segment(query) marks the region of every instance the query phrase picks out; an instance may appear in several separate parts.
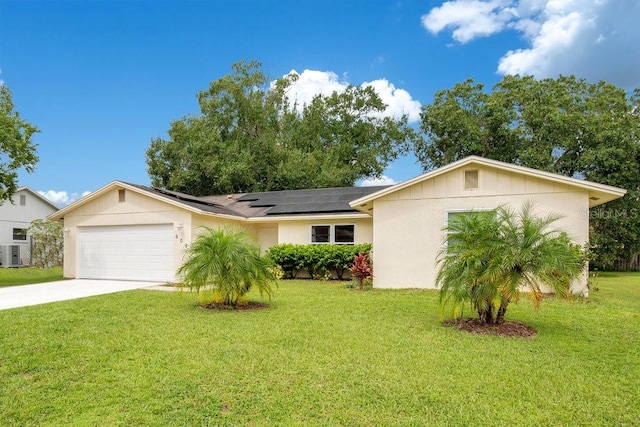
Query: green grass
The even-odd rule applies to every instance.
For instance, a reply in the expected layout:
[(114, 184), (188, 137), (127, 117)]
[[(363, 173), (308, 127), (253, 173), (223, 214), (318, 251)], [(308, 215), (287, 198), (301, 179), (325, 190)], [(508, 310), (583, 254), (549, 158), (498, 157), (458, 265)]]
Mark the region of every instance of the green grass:
[(0, 268), (0, 287), (39, 283), (61, 280), (63, 279), (63, 272), (62, 267), (56, 267), (44, 269), (26, 267), (28, 268)]
[(540, 333), (535, 339), (476, 336), (441, 326), (436, 292), (412, 290), (347, 290), (342, 283), (282, 281), (269, 309), (250, 312), (212, 312), (197, 308), (192, 294), (140, 290), (0, 312), (0, 425), (35, 426), (84, 425), (90, 426), (281, 425), (413, 426), (418, 425), (509, 426), (566, 425), (637, 425), (640, 414), (640, 274), (602, 274), (589, 302), (545, 300), (538, 312), (526, 300), (510, 308), (506, 318), (534, 326)]

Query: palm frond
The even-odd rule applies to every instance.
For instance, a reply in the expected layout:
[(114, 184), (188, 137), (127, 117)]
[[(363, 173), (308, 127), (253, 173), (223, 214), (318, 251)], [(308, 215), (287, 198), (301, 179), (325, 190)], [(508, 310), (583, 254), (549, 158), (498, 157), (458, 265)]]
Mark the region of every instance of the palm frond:
[(268, 264), (264, 258), (260, 256), (260, 249), (258, 243), (243, 231), (222, 228), (214, 229), (205, 227), (203, 232), (191, 245), (187, 250), (185, 255), (186, 259), (178, 270), (178, 274), (182, 277), (184, 285), (190, 289), (199, 292), (205, 289), (211, 289), (225, 304), (237, 305), (241, 299), (252, 287), (256, 287), (261, 294), (266, 294), (270, 299), (273, 293), (272, 286), (276, 283), (271, 274)]
[(438, 266), (437, 283), (440, 290), (440, 301), (442, 305), (451, 304), (458, 306), (468, 301), (478, 313), (496, 313), (498, 306), (503, 312), (509, 302), (518, 302), (521, 292), (528, 292), (535, 306), (539, 306), (544, 289), (549, 288), (560, 296), (568, 296), (571, 283), (585, 268), (581, 249), (573, 243), (567, 234), (552, 226), (563, 216), (552, 213), (539, 217), (534, 215), (535, 205), (527, 200), (518, 212), (502, 205), (492, 211), (474, 212), (454, 218), (445, 229), (447, 233), (446, 246), (438, 255)]

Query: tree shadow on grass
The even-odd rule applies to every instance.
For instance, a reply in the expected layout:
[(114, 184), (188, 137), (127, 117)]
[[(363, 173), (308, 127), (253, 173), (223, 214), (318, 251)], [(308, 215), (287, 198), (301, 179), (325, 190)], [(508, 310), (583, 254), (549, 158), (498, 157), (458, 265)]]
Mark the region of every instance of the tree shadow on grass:
[(511, 321), (506, 321), (501, 324), (489, 324), (483, 323), (477, 318), (465, 318), (467, 319), (450, 320), (443, 322), (443, 326), (451, 327), (471, 333), (481, 335), (491, 335), (511, 337), (530, 338), (534, 338), (538, 333), (536, 329), (520, 323)]
[(235, 306), (226, 304), (218, 303), (210, 303), (202, 305), (199, 305), (200, 308), (208, 310), (221, 311), (254, 311), (268, 308), (271, 306), (265, 303), (249, 301), (240, 305)]

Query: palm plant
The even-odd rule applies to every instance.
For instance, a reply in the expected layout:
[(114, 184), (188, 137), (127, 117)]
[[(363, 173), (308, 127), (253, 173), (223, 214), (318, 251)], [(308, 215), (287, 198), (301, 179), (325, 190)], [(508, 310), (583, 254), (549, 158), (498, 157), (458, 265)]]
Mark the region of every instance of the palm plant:
[(216, 302), (230, 306), (238, 306), (251, 288), (255, 286), (261, 294), (267, 294), (271, 299), (272, 293), (272, 286), (276, 283), (270, 271), (270, 264), (260, 254), (260, 248), (257, 242), (243, 231), (228, 229), (213, 229), (205, 227), (205, 232), (198, 237), (187, 250), (186, 261), (178, 268), (178, 273), (182, 278), (185, 286), (200, 293), (205, 290), (210, 290), (212, 297), (205, 303)]
[(572, 243), (568, 234), (551, 226), (561, 217), (555, 214), (550, 214), (544, 217), (536, 217), (533, 213), (533, 204), (527, 201), (519, 212), (502, 207), (490, 211), (476, 212), (457, 216), (447, 226), (447, 247), (440, 252), (438, 262), (440, 267), (436, 278), (440, 291), (441, 306), (453, 305), (455, 317), (458, 317), (465, 302), (469, 302), (482, 323), (498, 324), (503, 322), (508, 305), (512, 302), (518, 302), (521, 292), (527, 292), (538, 309), (544, 291), (553, 291), (557, 296), (570, 297), (570, 284), (585, 268), (584, 256), (579, 246)]

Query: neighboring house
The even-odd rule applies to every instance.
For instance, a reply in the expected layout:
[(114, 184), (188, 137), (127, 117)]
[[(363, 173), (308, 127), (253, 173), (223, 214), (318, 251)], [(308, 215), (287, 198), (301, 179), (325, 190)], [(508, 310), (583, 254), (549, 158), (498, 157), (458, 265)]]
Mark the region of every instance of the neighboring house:
[[(553, 212), (565, 215), (557, 224), (569, 233), (577, 244), (588, 242), (589, 208), (623, 196), (626, 190), (477, 157), (469, 157), (394, 186), (297, 190), (200, 197), (115, 181), (51, 215), (51, 219), (64, 220), (65, 239), (64, 272), (65, 277), (174, 281), (176, 270), (183, 260), (184, 250), (204, 226), (215, 227), (230, 225), (242, 227), (259, 241), (264, 249), (279, 243), (329, 243), (346, 244), (373, 242), (374, 286), (389, 288), (435, 288), (436, 258), (444, 243), (444, 228), (449, 218), (457, 213), (508, 205), (517, 210), (526, 200), (534, 200), (538, 214)], [(579, 290), (586, 285), (586, 276), (573, 286)]]
[(26, 187), (21, 187), (16, 190), (11, 200), (4, 201), (0, 206), (0, 267), (10, 267), (30, 264), (31, 250), (31, 237), (27, 230), (33, 220), (44, 219), (58, 210), (57, 206), (36, 192)]

